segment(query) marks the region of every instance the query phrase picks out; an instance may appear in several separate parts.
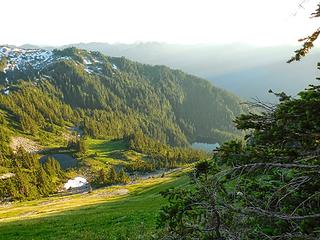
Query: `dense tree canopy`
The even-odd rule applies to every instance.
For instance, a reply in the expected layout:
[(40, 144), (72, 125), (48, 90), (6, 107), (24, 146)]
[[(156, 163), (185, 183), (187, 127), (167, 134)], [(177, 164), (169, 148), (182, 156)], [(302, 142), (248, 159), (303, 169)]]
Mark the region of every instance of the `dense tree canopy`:
[(64, 178), (63, 173), (60, 168), (60, 164), (56, 160), (50, 159), (44, 165), (40, 164), (38, 155), (28, 153), (21, 148), (16, 153), (12, 153), (3, 157), (1, 162), (1, 155), (0, 158), (0, 167), (5, 167), (11, 171), (0, 178), (0, 201), (33, 199), (38, 198), (41, 196), (47, 196), (57, 191), (57, 188)]

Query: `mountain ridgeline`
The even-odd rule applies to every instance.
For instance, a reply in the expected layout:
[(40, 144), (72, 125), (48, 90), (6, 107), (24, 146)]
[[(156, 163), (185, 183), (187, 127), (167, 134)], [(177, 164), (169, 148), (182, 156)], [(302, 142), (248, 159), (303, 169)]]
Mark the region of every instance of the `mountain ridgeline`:
[(25, 49), (4, 47), (0, 47), (0, 121), (6, 122), (8, 128), (18, 128), (26, 133), (36, 135), (41, 131), (51, 131), (55, 128), (73, 125), (80, 126), (87, 135), (96, 138), (110, 137), (117, 138), (122, 138), (141, 130), (146, 135), (167, 144), (178, 146), (186, 146), (195, 141), (212, 143), (224, 141), (240, 133), (232, 125), (235, 117), (246, 111), (239, 98), (225, 91), (215, 87), (206, 80), (163, 66), (152, 66), (131, 61), (121, 57), (108, 57), (98, 52), (94, 52), (72, 48), (61, 50)]

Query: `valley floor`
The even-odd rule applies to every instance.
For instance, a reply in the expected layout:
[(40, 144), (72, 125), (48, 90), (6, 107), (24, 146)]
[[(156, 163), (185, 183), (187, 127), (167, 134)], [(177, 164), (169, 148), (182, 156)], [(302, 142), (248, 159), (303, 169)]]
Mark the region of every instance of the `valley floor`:
[(176, 186), (182, 186), (187, 184), (187, 178), (184, 170), (168, 174), (164, 177), (145, 179), (133, 184), (121, 186), (116, 186), (95, 190), (91, 193), (79, 194), (60, 197), (54, 197), (38, 200), (7, 205), (0, 205), (0, 240), (31, 239), (108, 239), (151, 239), (151, 234), (155, 229), (157, 216), (161, 207), (166, 204), (166, 200), (161, 197), (159, 193), (164, 190)]

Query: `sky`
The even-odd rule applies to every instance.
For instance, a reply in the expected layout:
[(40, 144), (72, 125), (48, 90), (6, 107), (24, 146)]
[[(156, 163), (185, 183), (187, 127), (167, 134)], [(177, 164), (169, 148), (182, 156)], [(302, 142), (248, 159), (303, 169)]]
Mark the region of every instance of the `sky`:
[[(83, 42), (97, 42), (120, 43), (148, 42), (152, 41), (181, 44), (218, 44), (241, 43), (264, 46), (296, 44), (298, 39), (309, 34), (317, 28), (318, 19), (310, 19), (309, 15), (320, 0), (111, 0), (1, 0), (0, 18), (1, 22), (0, 44), (12, 44), (19, 45), (27, 43), (31, 44), (56, 46), (60, 45)], [(302, 3), (302, 7), (298, 6)]]

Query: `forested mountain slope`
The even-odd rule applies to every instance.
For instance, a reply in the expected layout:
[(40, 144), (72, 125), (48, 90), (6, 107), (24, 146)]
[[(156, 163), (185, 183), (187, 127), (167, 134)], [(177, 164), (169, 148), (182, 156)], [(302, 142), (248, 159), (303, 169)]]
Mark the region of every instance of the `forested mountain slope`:
[(217, 86), (232, 92), (245, 99), (251, 99), (258, 96), (262, 101), (277, 102), (277, 99), (272, 94), (268, 94), (268, 90), (271, 89), (276, 92), (283, 91), (290, 95), (294, 96), (302, 89), (309, 84), (315, 84), (314, 80), (317, 76), (316, 69), (319, 51), (316, 49), (300, 63), (287, 64), (286, 62), (297, 47), (288, 45), (270, 46), (252, 46), (240, 43), (216, 45), (210, 44), (182, 45), (153, 42), (148, 42), (144, 43), (122, 44), (94, 43), (81, 43), (62, 46), (62, 48), (73, 46), (83, 49), (97, 51), (112, 56), (122, 56), (140, 62), (150, 64), (161, 64), (187, 72), (207, 79)]
[(237, 132), (233, 126), (233, 119), (245, 110), (237, 97), (213, 86), (207, 81), (164, 66), (152, 66), (138, 63), (122, 58), (109, 57), (96, 52), (91, 52), (74, 48), (69, 48), (62, 50), (24, 49), (18, 48), (0, 47), (0, 114), (9, 127), (15, 127), (31, 134), (37, 134), (38, 130), (50, 131), (57, 126), (63, 127), (66, 123), (74, 124), (80, 126), (87, 135), (94, 137), (111, 137), (120, 138), (140, 130), (145, 134), (164, 143), (183, 146), (195, 141), (222, 142)]

